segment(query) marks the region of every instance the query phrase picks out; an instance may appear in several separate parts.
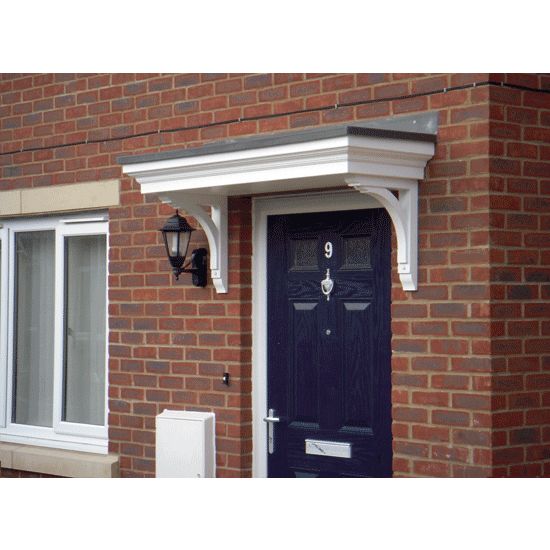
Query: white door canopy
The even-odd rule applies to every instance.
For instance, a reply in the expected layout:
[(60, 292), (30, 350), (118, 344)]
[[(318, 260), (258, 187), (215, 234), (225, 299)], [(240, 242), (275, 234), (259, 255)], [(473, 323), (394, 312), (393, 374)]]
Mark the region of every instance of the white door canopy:
[(434, 156), (437, 127), (437, 113), (345, 125), (326, 126), (304, 131), (279, 133), (213, 143), (199, 147), (118, 158), (124, 172), (138, 180), (143, 194), (152, 194), (195, 217), (204, 229), (209, 242), (211, 276), (218, 293), (228, 291), (227, 254), (227, 197), (350, 187), (374, 197), (389, 212), (396, 232), (398, 271), (404, 290), (417, 291), (418, 221), (418, 182), (424, 179), (425, 164)]

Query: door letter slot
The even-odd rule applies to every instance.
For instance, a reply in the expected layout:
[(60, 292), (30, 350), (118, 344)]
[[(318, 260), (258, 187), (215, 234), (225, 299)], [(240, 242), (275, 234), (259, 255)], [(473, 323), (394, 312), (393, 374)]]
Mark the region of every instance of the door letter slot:
[(305, 442), (305, 454), (344, 458), (352, 458), (352, 443), (333, 442), (310, 439), (306, 439)]

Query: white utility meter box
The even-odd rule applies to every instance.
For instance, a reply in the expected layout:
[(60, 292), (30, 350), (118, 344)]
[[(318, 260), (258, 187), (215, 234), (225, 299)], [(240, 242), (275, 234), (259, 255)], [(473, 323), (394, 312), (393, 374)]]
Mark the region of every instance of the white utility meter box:
[(156, 417), (156, 478), (192, 478), (215, 477), (215, 413), (165, 410)]

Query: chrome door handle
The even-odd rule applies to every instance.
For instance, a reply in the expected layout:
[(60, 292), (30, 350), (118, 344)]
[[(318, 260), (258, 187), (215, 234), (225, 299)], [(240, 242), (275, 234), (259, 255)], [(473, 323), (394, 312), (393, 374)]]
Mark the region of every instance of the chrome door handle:
[(274, 454), (274, 424), (280, 422), (280, 418), (275, 416), (275, 409), (268, 409), (268, 416), (263, 419), (268, 425), (268, 450), (269, 454)]
[(280, 422), (280, 418), (274, 416), (275, 412), (274, 409), (269, 409), (268, 416), (263, 419), (265, 422), (270, 423), (276, 423)]

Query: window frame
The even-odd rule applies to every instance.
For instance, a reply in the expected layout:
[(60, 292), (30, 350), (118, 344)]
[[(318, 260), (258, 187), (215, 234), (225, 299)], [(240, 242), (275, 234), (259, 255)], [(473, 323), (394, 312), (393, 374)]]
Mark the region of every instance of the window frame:
[[(7, 274), (8, 262), (8, 227), (4, 224), (0, 223), (0, 403), (2, 403), (2, 398), (6, 397), (7, 387), (7, 361), (8, 325), (7, 321), (8, 303), (8, 278)], [(0, 406), (0, 431), (6, 427), (6, 414), (7, 406)]]
[[(0, 403), (4, 402), (6, 406), (0, 407), (0, 441), (107, 454), (108, 448), (108, 306), (108, 243), (109, 237), (107, 216), (94, 214), (66, 217), (52, 217), (17, 219), (4, 222), (4, 227), (0, 229), (0, 236), (2, 240), (1, 277), (0, 338), (1, 352), (0, 361)], [(62, 421), (63, 399), (63, 392), (65, 320), (65, 238), (83, 235), (106, 235), (106, 270), (105, 291), (106, 307), (104, 415), (104, 422), (102, 426)], [(54, 295), (53, 408), (52, 427), (46, 427), (18, 424), (12, 421), (14, 364), (15, 288), (15, 265), (16, 261), (15, 238), (17, 234), (32, 231), (55, 231), (55, 284)]]

